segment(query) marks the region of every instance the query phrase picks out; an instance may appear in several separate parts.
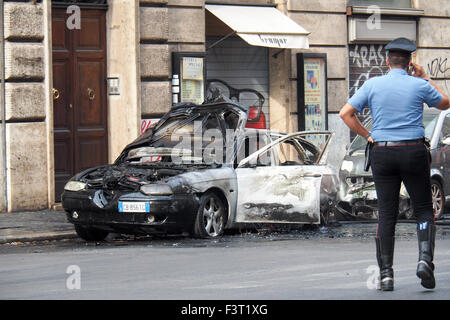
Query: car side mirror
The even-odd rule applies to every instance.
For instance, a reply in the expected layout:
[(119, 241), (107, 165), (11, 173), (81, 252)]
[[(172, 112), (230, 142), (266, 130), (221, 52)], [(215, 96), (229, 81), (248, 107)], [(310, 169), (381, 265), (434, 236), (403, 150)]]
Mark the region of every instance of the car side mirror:
[(448, 136), (441, 142), (446, 145), (450, 145), (450, 136)]
[(257, 166), (257, 164), (255, 163), (251, 163), (253, 162), (249, 161), (244, 163), (241, 162), (238, 166), (238, 167), (245, 168), (256, 168)]
[(258, 166), (256, 165), (258, 164), (249, 162), (244, 166), (247, 168), (255, 168)]

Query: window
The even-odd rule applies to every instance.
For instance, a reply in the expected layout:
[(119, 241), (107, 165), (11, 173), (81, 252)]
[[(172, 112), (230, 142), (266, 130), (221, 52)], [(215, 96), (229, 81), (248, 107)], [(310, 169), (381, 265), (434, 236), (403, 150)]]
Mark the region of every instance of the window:
[(348, 0), (348, 5), (351, 6), (367, 6), (376, 5), (382, 8), (412, 8), (412, 1), (410, 0)]
[[(252, 154), (263, 148), (265, 146), (270, 143), (267, 136), (265, 134), (251, 133), (247, 133), (245, 139), (240, 148), (235, 161), (235, 168), (240, 161), (248, 157)], [(250, 163), (257, 166), (271, 166), (271, 149), (261, 154), (256, 158), (251, 160)]]
[(293, 142), (289, 140), (282, 142), (278, 146), (278, 151), (279, 165), (299, 165), (303, 164), (303, 157), (301, 156), (300, 155)]
[(233, 129), (233, 130), (237, 129), (239, 121), (239, 116), (235, 113), (231, 111), (227, 111), (222, 115), (225, 122), (226, 128), (227, 129)]
[(444, 121), (442, 129), (442, 138), (445, 138), (449, 136), (450, 134), (450, 115), (447, 115)]

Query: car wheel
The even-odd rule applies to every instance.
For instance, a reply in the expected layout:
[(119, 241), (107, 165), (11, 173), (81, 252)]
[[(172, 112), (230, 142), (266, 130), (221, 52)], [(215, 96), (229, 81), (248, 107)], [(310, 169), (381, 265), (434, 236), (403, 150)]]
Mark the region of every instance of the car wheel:
[(415, 218), (414, 211), (411, 204), (409, 199), (407, 200), (400, 200), (399, 207), (399, 212), (404, 214), (405, 219), (410, 220), (416, 219)]
[(411, 207), (407, 209), (404, 214), (406, 219), (408, 220), (412, 220), (415, 219), (414, 211), (413, 211), (412, 207)]
[(201, 196), (200, 200), (200, 204), (195, 221), (193, 233), (195, 237), (202, 238), (214, 238), (218, 237), (222, 235), (224, 230), (226, 219), (226, 208), (223, 202), (218, 195), (213, 192), (207, 192)]
[(437, 181), (433, 179), (432, 178), (431, 183), (432, 199), (433, 207), (433, 211), (435, 219), (436, 220), (440, 219), (441, 218), (444, 211), (444, 195), (443, 190), (441, 184)]
[(87, 227), (79, 225), (75, 225), (75, 230), (78, 236), (87, 241), (101, 241), (103, 240), (107, 237), (109, 233), (106, 231), (91, 227)]

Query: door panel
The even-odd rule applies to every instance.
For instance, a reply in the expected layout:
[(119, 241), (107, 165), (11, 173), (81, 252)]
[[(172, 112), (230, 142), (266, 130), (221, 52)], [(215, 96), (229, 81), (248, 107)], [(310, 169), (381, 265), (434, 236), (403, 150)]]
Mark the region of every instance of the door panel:
[(106, 81), (106, 39), (105, 10), (81, 10), (81, 29), (75, 29), (71, 30), (66, 27), (66, 20), (68, 16), (65, 9), (52, 8), (53, 72), (54, 106), (54, 139), (55, 161), (55, 200), (59, 202), (64, 185), (73, 175), (87, 168), (106, 163), (108, 159)]
[(84, 18), (81, 24), (81, 30), (90, 30), (90, 32), (80, 32), (76, 44), (76, 50), (104, 50), (103, 41), (103, 34), (100, 26), (105, 22), (95, 16), (93, 17), (84, 17)]
[(313, 166), (271, 166), (269, 167), (241, 168), (236, 169), (238, 184), (238, 202), (237, 207), (236, 222), (281, 223), (320, 223), (320, 189), (321, 177), (320, 170), (324, 169)]
[(89, 128), (103, 130), (105, 123), (105, 114), (101, 112), (102, 100), (102, 85), (103, 79), (102, 74), (104, 73), (102, 62), (96, 61), (78, 61), (77, 76), (77, 80), (79, 85), (77, 89), (77, 113), (79, 117), (78, 124), (78, 128)]
[(104, 160), (100, 151), (104, 149), (104, 137), (100, 135), (96, 136), (91, 133), (86, 134), (79, 134), (79, 141), (77, 146), (76, 159), (76, 165), (77, 163), (76, 171), (79, 172), (98, 165), (104, 163)]
[(70, 84), (71, 80), (71, 67), (69, 59), (63, 57), (62, 60), (58, 60), (54, 59), (53, 64), (53, 81), (55, 90), (53, 95), (54, 117), (54, 127), (55, 131), (69, 132), (72, 128), (72, 110), (70, 110), (71, 96), (72, 96)]
[(52, 46), (53, 52), (58, 51), (66, 51), (68, 54), (71, 46), (70, 41), (70, 34), (67, 32), (65, 32), (66, 28), (66, 15), (64, 11), (57, 10), (53, 12), (52, 25)]
[(332, 134), (325, 132), (315, 133), (295, 133), (283, 136), (250, 155), (241, 162), (236, 170), (238, 185), (238, 194), (236, 222), (279, 223), (320, 223), (320, 196), (322, 179), (326, 166), (320, 165), (327, 150)]

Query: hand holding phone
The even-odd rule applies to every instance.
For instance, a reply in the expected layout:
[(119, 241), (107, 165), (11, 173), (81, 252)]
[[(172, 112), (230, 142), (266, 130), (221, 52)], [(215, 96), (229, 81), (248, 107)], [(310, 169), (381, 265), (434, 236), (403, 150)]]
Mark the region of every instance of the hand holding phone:
[(413, 63), (410, 63), (408, 67), (408, 74), (412, 76), (416, 75), (415, 74), (415, 71)]
[(425, 71), (423, 67), (415, 63), (411, 63), (410, 66), (412, 65), (412, 66), (414, 73), (412, 73), (413, 76), (422, 78), (426, 79), (430, 79), (427, 76)]

